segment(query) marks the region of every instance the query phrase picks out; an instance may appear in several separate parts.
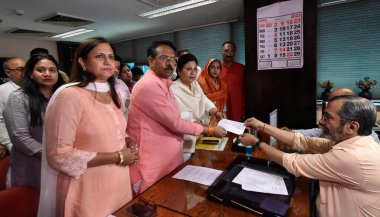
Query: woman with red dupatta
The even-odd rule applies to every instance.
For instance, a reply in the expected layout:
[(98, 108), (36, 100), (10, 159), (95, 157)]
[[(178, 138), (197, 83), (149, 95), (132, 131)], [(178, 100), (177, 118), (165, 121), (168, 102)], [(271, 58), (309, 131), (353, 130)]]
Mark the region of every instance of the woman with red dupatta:
[[(219, 78), (221, 71), (222, 66), (220, 61), (217, 59), (210, 59), (206, 64), (199, 77), (198, 80), (199, 85), (202, 87), (203, 91), (208, 98), (213, 102), (214, 102), (219, 112), (225, 113), (224, 109), (227, 101), (227, 85), (223, 80)], [(213, 115), (210, 122), (214, 125), (219, 121)]]

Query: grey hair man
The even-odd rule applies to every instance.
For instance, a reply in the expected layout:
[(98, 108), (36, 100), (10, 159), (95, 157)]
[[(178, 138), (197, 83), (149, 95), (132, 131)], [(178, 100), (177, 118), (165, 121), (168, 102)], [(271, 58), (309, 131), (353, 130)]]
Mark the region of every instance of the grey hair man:
[(1, 85), (0, 86), (0, 159), (4, 157), (8, 151), (10, 151), (12, 147), (12, 144), (9, 137), (8, 132), (5, 125), (3, 114), (8, 97), (11, 93), (19, 88), (24, 74), (24, 68), (26, 63), (24, 59), (19, 57), (10, 58), (3, 63), (3, 69), (6, 74), (10, 79), (9, 81)]
[[(310, 129), (305, 129), (293, 130), (293, 132), (297, 132), (307, 137), (324, 137), (323, 132), (321, 128), (312, 128)], [(348, 88), (338, 88), (331, 92), (331, 93), (329, 96), (328, 100), (330, 100), (336, 96), (347, 95), (355, 96), (356, 95), (354, 91)], [(380, 141), (378, 136), (377, 133), (372, 130), (371, 135), (378, 144), (380, 144)]]

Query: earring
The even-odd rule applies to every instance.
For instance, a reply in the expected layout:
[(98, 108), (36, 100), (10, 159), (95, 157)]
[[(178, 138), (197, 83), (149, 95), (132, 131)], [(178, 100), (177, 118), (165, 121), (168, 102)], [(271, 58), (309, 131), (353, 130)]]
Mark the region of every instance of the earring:
[(82, 65), (82, 70), (85, 71), (86, 71), (86, 67)]

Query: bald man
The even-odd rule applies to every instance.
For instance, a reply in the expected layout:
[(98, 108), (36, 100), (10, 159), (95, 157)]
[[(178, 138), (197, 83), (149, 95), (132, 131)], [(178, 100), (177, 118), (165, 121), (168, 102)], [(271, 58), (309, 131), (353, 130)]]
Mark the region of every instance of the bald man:
[(3, 114), (8, 97), (11, 93), (19, 88), (24, 74), (24, 68), (26, 63), (24, 59), (18, 57), (10, 58), (3, 63), (3, 69), (6, 74), (11, 80), (1, 85), (0, 86), (0, 159), (6, 155), (7, 151), (11, 151), (12, 145), (5, 124)]
[[(308, 129), (304, 130), (304, 129), (297, 130), (293, 130), (293, 132), (297, 132), (301, 134), (306, 137), (321, 137), (322, 135), (322, 130), (319, 128), (311, 128), (313, 129)], [(331, 93), (328, 98), (328, 102), (329, 101), (335, 97), (338, 96), (344, 95), (348, 95), (355, 96), (356, 95), (353, 90), (352, 90), (348, 88), (338, 88), (331, 92)], [(372, 129), (372, 133), (371, 135), (378, 144), (380, 144), (380, 141), (378, 136)]]

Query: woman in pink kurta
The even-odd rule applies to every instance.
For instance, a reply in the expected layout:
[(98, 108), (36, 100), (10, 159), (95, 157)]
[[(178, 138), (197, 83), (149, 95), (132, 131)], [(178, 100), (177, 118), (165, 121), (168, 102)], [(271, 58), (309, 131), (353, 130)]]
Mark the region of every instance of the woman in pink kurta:
[[(90, 38), (80, 44), (76, 53), (77, 67), (81, 68), (73, 71), (73, 79), (80, 82), (59, 91), (48, 108), (45, 119), (45, 137), (47, 161), (51, 167), (57, 170), (56, 195), (56, 216), (79, 217), (104, 217), (111, 214), (132, 199), (129, 170), (127, 165), (135, 163), (138, 157), (137, 151), (126, 147), (126, 142), (128, 146), (135, 144), (125, 135), (126, 121), (120, 103), (120, 98), (115, 91), (113, 74), (114, 68), (114, 54), (110, 45), (104, 38)], [(39, 216), (54, 216), (49, 214), (39, 211)], [(85, 82), (84, 77), (94, 82)]]

